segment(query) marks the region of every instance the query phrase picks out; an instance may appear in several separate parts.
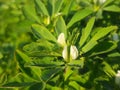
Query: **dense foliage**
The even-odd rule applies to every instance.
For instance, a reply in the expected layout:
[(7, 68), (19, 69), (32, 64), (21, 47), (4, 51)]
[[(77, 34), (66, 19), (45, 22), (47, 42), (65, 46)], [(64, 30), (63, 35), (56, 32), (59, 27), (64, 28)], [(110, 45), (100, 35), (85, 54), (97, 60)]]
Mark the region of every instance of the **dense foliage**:
[[(119, 74), (120, 64), (119, 66), (120, 50), (119, 32), (120, 26), (120, 0), (5, 0), (7, 1), (0, 0), (0, 14), (1, 12), (0, 21), (1, 19), (0, 28), (0, 86), (1, 90), (7, 90), (8, 88), (11, 90), (120, 90), (120, 85)], [(114, 77), (118, 76), (118, 78)]]

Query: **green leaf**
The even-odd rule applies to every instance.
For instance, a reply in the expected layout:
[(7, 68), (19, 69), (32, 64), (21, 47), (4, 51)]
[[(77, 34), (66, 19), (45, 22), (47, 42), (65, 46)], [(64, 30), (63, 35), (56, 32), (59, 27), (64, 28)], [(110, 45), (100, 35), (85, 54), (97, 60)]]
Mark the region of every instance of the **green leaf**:
[(63, 3), (63, 0), (49, 0), (48, 3), (48, 8), (50, 15), (54, 17), (57, 16), (60, 10)]
[(55, 5), (55, 0), (47, 0), (47, 8), (50, 16), (53, 17), (55, 7), (54, 3)]
[(92, 56), (105, 53), (109, 52), (113, 50), (117, 47), (117, 44), (113, 42), (104, 41), (99, 43), (98, 42), (98, 46), (97, 44), (91, 52), (93, 53), (89, 56)]
[(115, 72), (112, 68), (108, 63), (104, 61), (102, 64), (102, 65), (101, 69), (110, 77), (114, 77), (116, 73)]
[(112, 53), (107, 56), (112, 58), (113, 57), (120, 57), (120, 53), (116, 52)]
[(109, 5), (111, 6), (104, 7), (103, 10), (108, 11), (116, 12), (120, 12), (120, 8), (118, 6), (114, 5)]
[(104, 7), (114, 2), (114, 0), (106, 0), (102, 7)]
[(99, 30), (95, 33), (94, 33), (93, 37), (89, 40), (91, 41), (88, 41), (88, 43), (85, 43), (87, 44), (83, 46), (82, 51), (85, 53), (92, 49), (96, 44), (97, 46), (97, 40), (98, 40), (102, 38), (108, 34), (112, 31), (117, 29), (117, 26), (110, 26), (105, 28), (100, 28), (96, 29)]
[(46, 56), (51, 57), (57, 57), (61, 56), (61, 54), (57, 52), (48, 50), (46, 51), (47, 50), (42, 50), (40, 51), (35, 51), (28, 53), (29, 56), (34, 57), (48, 57)]
[(27, 19), (28, 19), (35, 22), (40, 23), (41, 23), (41, 22), (34, 9), (35, 8), (29, 5), (27, 5), (23, 7), (23, 13)]
[(49, 58), (46, 58), (34, 60), (25, 64), (25, 67), (29, 67), (33, 66), (47, 68), (55, 68), (60, 67), (65, 64), (63, 63), (65, 62), (59, 61), (54, 61), (54, 58), (47, 57)]
[(93, 11), (88, 9), (88, 8), (80, 10), (79, 11), (75, 13), (75, 14), (67, 25), (67, 28), (69, 28), (75, 23), (81, 20), (91, 14)]
[(32, 67), (33, 68), (29, 67), (26, 67), (28, 68), (24, 67), (24, 64), (31, 61), (31, 60), (27, 55), (22, 52), (18, 50), (17, 51), (17, 55), (16, 53), (17, 57), (17, 60), (19, 64), (19, 66), (22, 72), (23, 72), (30, 77), (36, 80), (40, 81), (41, 79), (40, 80), (40, 75), (41, 71), (40, 68)]
[(43, 39), (39, 39), (39, 40), (36, 41), (38, 42), (33, 42), (24, 46), (23, 49), (25, 51), (29, 53), (32, 52), (46, 50), (52, 50), (54, 47), (55, 49), (54, 45), (55, 44)]
[(55, 87), (51, 87), (51, 90), (61, 90), (61, 88), (59, 87), (53, 86)]
[(35, 3), (38, 8), (43, 14), (44, 15), (49, 16), (49, 14), (46, 7), (45, 8), (45, 4), (40, 0), (35, 0)]
[(69, 11), (70, 12), (74, 2), (76, 1), (74, 0), (69, 0), (71, 1), (66, 0), (64, 1), (65, 7), (63, 9), (62, 13), (66, 15), (68, 15)]
[(72, 81), (70, 83), (69, 81), (69, 86), (70, 86), (74, 88), (73, 90), (83, 90), (79, 87), (81, 86), (77, 83), (78, 82)]
[(73, 72), (71, 69), (71, 67), (66, 67), (65, 70), (64, 77), (64, 81), (67, 81), (72, 74)]
[(56, 21), (56, 26), (55, 30), (56, 30), (58, 37), (60, 33), (64, 33), (66, 37), (67, 35), (67, 31), (65, 22), (62, 16), (59, 16), (57, 22)]
[(29, 55), (31, 57), (43, 57), (44, 56), (45, 57), (50, 56), (51, 57), (60, 56), (61, 57), (62, 48), (61, 48), (56, 44), (43, 39), (39, 39), (39, 40), (36, 41), (38, 42), (33, 42), (29, 44), (25, 45), (23, 49), (24, 49), (25, 52), (26, 50), (27, 55)]
[(56, 38), (55, 38), (53, 34), (52, 36), (52, 34), (48, 29), (41, 25), (35, 24), (32, 25), (32, 30), (35, 35), (39, 38), (41, 38), (51, 41), (56, 42)]
[(92, 37), (101, 29), (104, 27), (97, 27), (93, 29), (90, 35)]
[(69, 66), (73, 66), (76, 67), (74, 66), (78, 67), (83, 68), (84, 64), (84, 59), (82, 58), (79, 60), (73, 60), (69, 63), (68, 64)]
[(54, 77), (54, 75), (55, 75), (61, 71), (61, 69), (60, 68), (57, 68), (53, 69), (43, 70), (41, 74), (41, 77), (44, 82), (48, 82), (50, 79)]
[(33, 85), (29, 87), (30, 88), (26, 90), (44, 90), (45, 86), (46, 86), (45, 83), (42, 82), (38, 82)]
[(93, 40), (90, 40), (84, 47), (83, 45), (82, 52), (85, 53), (89, 51), (96, 45), (97, 45), (97, 41)]
[(70, 77), (70, 80), (73, 81), (74, 81), (81, 85), (85, 84), (88, 80), (89, 79), (89, 75), (86, 74), (85, 76), (81, 75), (75, 75)]
[(55, 4), (55, 8), (54, 13), (55, 14), (59, 13), (60, 10), (64, 0), (56, 0)]
[[(1, 72), (0, 81), (0, 86), (6, 83), (8, 78), (5, 72), (3, 75)], [(3, 70), (1, 67), (0, 70), (2, 69)]]
[(88, 22), (86, 27), (85, 28), (82, 32), (82, 35), (79, 43), (80, 45), (80, 47), (85, 43), (91, 32), (95, 21), (95, 17), (92, 17)]
[(17, 54), (22, 58), (25, 63), (28, 62), (32, 61), (31, 60), (28, 56), (19, 50), (17, 50)]
[(96, 32), (94, 36), (93, 36), (91, 40), (96, 40), (96, 41), (102, 38), (108, 34), (112, 31), (117, 30), (117, 26), (111, 26), (107, 27), (104, 28), (98, 29), (99, 31)]
[[(36, 83), (36, 81), (31, 78), (27, 76), (25, 75), (27, 74), (21, 73), (20, 73), (15, 76), (16, 77), (11, 78), (8, 82), (1, 86), (4, 88), (8, 88), (17, 87), (23, 87), (30, 86)], [(24, 79), (23, 80), (23, 78), (24, 78)]]

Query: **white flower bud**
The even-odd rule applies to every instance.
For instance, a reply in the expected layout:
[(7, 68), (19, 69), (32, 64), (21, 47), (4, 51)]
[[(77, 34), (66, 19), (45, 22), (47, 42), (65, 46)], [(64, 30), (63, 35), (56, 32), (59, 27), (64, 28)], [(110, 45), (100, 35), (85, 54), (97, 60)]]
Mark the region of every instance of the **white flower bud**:
[(102, 4), (107, 0), (99, 0), (100, 4)]
[(118, 70), (115, 78), (115, 83), (120, 86), (120, 70)]
[(75, 60), (78, 56), (78, 51), (76, 47), (76, 46), (71, 45), (70, 50), (70, 55), (71, 59)]
[(58, 37), (57, 41), (60, 45), (64, 47), (66, 44), (65, 37), (64, 33), (61, 33)]
[(67, 46), (65, 46), (63, 50), (62, 55), (65, 61), (66, 60), (68, 59), (68, 53)]
[(106, 2), (106, 0), (93, 0), (93, 3), (96, 4), (97, 4), (98, 1), (100, 4), (104, 4), (102, 3)]

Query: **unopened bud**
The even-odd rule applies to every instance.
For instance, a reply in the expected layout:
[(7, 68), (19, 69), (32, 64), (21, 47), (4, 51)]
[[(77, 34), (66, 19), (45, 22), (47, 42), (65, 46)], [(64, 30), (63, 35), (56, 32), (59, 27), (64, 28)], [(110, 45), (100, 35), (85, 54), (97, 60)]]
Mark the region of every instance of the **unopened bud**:
[(71, 45), (70, 50), (70, 55), (71, 59), (75, 60), (78, 56), (78, 51), (76, 47), (76, 46)]
[(67, 62), (68, 58), (68, 53), (67, 46), (65, 46), (63, 50), (62, 55), (65, 61), (66, 60)]
[(45, 17), (44, 18), (44, 24), (49, 25), (50, 23), (50, 18), (51, 17), (47, 16)]
[(64, 33), (61, 33), (58, 37), (57, 41), (60, 45), (64, 47), (66, 44), (65, 37)]
[(100, 4), (102, 4), (107, 1), (105, 0), (99, 0)]

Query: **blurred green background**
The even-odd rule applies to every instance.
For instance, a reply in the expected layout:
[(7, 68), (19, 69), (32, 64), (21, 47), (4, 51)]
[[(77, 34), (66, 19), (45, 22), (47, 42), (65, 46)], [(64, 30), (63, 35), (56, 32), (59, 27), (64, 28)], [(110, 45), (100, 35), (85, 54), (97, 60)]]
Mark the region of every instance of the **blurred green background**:
[[(23, 11), (23, 7), (27, 5), (33, 6), (34, 8), (34, 0), (0, 0), (0, 84), (3, 84), (8, 79), (15, 75), (16, 75), (17, 71), (18, 73), (19, 71), (16, 59), (15, 54), (16, 49), (18, 49), (22, 50), (22, 48), (25, 44), (30, 43), (30, 42), (35, 40), (31, 32), (31, 25), (35, 22), (31, 20), (25, 18)], [(111, 9), (110, 13), (109, 10), (107, 11), (98, 10), (96, 17), (98, 17), (98, 18), (95, 24), (97, 26), (104, 26), (113, 25), (117, 25), (118, 27), (117, 35), (120, 35), (119, 33), (120, 27), (120, 9), (113, 11)], [(78, 6), (72, 8), (73, 10), (73, 11), (77, 8), (86, 7), (87, 3), (79, 3), (83, 1), (83, 2), (86, 0), (76, 0), (76, 2)], [(115, 5), (120, 6), (120, 0), (115, 0)], [(119, 53), (120, 51), (120, 46), (118, 43), (118, 47), (117, 49)]]
[(7, 78), (11, 77), (17, 73), (17, 63), (15, 59), (15, 50), (19, 48), (20, 49), (25, 44), (29, 43), (30, 41), (34, 39), (31, 33), (30, 32), (30, 27), (33, 22), (26, 20), (23, 14), (22, 9), (25, 4), (33, 4), (33, 0), (0, 0), (0, 83), (1, 83), (5, 82), (6, 78)]

